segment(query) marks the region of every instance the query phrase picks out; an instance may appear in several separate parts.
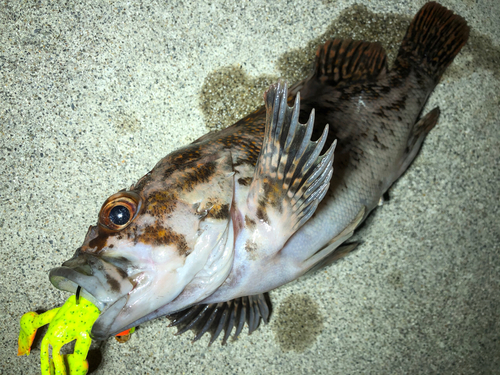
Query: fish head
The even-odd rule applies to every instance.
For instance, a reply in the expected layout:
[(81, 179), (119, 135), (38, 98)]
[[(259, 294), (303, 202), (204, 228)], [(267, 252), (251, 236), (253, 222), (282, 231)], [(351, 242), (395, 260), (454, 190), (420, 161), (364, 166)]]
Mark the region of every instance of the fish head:
[[(90, 227), (82, 244), (72, 258), (50, 271), (49, 279), (56, 288), (74, 293), (81, 287), (80, 294), (95, 304), (101, 312), (90, 333), (94, 339), (104, 339), (142, 322), (149, 315), (173, 301), (190, 285), (189, 290), (193, 291), (192, 281), (206, 266), (213, 251), (228, 242), (231, 219), (230, 213), (233, 191), (233, 175), (229, 158), (211, 157), (207, 160), (201, 160), (184, 169), (177, 166), (166, 180), (165, 171), (172, 163), (161, 163), (129, 189), (113, 195), (104, 202), (100, 211), (97, 225)], [(206, 163), (212, 163), (210, 177), (206, 174)], [(204, 173), (203, 178), (197, 180), (196, 173)]]

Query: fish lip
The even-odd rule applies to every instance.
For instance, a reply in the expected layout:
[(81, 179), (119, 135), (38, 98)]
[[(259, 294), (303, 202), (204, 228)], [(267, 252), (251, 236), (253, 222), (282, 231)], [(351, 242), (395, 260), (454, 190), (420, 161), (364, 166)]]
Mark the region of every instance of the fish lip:
[(90, 254), (80, 253), (64, 263), (62, 266), (54, 268), (49, 272), (49, 278), (52, 284), (58, 289), (70, 292), (75, 294), (79, 285), (82, 289), (81, 295), (93, 303), (100, 310), (101, 314), (94, 324), (90, 335), (97, 340), (103, 340), (111, 335), (110, 329), (118, 315), (128, 302), (129, 292), (134, 288), (126, 272), (112, 264)]
[(112, 335), (118, 333), (122, 330), (113, 331), (114, 322), (121, 312), (122, 310), (127, 304), (129, 297), (128, 295), (124, 295), (107, 308), (99, 317), (94, 323), (91, 330), (90, 335), (93, 339), (99, 341), (103, 341)]
[(87, 292), (86, 295), (81, 295), (88, 299), (102, 312), (106, 307), (106, 302), (99, 299), (94, 295), (95, 292), (93, 287), (90, 287), (91, 280), (88, 278), (94, 278), (90, 275), (86, 275), (68, 267), (63, 266), (52, 269), (49, 273), (49, 278), (51, 282), (57, 289), (70, 292), (75, 294), (79, 286), (83, 289), (82, 293)]

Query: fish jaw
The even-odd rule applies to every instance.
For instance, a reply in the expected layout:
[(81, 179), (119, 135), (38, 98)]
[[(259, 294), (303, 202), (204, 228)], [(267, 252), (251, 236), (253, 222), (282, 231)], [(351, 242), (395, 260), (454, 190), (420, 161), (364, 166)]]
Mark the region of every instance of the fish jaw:
[[(56, 288), (75, 293), (78, 287), (82, 288), (82, 296), (88, 299), (96, 305), (101, 312), (92, 329), (91, 334), (94, 339), (102, 340), (125, 329), (139, 319), (171, 301), (180, 294), (198, 270), (185, 264), (185, 259), (176, 255), (164, 256), (164, 263), (157, 263), (151, 255), (159, 250), (143, 244), (138, 244), (129, 248), (121, 247), (119, 255), (111, 253), (101, 256), (79, 252), (71, 259), (61, 266), (51, 270), (49, 276), (51, 282)], [(165, 254), (169, 249), (163, 249)]]
[(82, 289), (82, 296), (94, 303), (101, 312), (92, 329), (91, 334), (94, 339), (101, 340), (138, 324), (146, 317), (159, 310), (166, 314), (186, 307), (204, 298), (215, 290), (224, 280), (230, 272), (234, 255), (234, 233), (232, 220), (226, 221), (207, 218), (199, 227), (200, 235), (196, 241), (191, 252), (187, 255), (180, 254), (174, 246), (162, 246), (139, 243), (123, 238), (119, 240), (114, 237), (107, 238), (105, 248), (99, 253), (93, 253), (85, 246), (94, 238), (95, 232), (91, 229), (84, 245), (76, 252), (75, 256), (61, 266), (51, 270), (49, 276), (52, 283), (56, 288), (75, 293), (79, 285)]
[(101, 259), (91, 254), (83, 254), (76, 256), (67, 261), (60, 267), (55, 268), (50, 271), (49, 276), (51, 283), (58, 289), (75, 293), (79, 285), (90, 295), (92, 302), (102, 311), (114, 303), (124, 295), (128, 294), (133, 288), (132, 284), (124, 271)]
[(82, 288), (81, 294), (97, 306), (101, 313), (93, 327), (92, 336), (98, 339), (103, 339), (107, 337), (106, 333), (109, 331), (110, 322), (114, 321), (127, 302), (129, 297), (129, 293), (134, 287), (126, 272), (112, 264), (90, 254), (83, 253), (72, 258), (59, 267), (52, 269), (49, 274), (49, 278), (52, 284), (58, 289), (75, 293), (78, 287)]

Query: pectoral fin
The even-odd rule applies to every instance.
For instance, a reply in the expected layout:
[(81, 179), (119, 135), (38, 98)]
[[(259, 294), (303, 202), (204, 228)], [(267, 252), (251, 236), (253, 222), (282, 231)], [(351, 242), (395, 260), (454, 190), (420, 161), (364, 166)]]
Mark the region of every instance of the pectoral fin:
[(281, 82), (270, 87), (265, 96), (267, 114), (265, 134), (261, 151), (250, 187), (247, 201), (248, 209), (247, 215), (259, 226), (264, 227), (268, 233), (270, 229), (274, 232), (273, 239), (278, 247), (278, 242), (284, 242), (311, 217), (328, 190), (333, 171), (333, 154), (336, 143), (335, 141), (324, 154), (320, 155), (327, 139), (328, 127), (324, 129), (322, 136), (316, 142), (310, 141), (314, 125), (314, 109), (306, 125), (298, 122), (300, 107), (300, 93), (296, 97), (294, 107), (287, 107), (287, 85)]

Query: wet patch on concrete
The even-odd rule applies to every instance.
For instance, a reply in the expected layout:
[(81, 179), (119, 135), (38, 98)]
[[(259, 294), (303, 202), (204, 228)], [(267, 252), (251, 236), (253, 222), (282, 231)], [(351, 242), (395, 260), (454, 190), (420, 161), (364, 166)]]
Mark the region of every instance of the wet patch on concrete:
[(124, 134), (133, 133), (137, 131), (141, 128), (141, 123), (133, 113), (127, 113), (123, 111), (119, 111), (115, 116), (113, 120), (116, 131), (120, 134)]
[(399, 289), (403, 288), (404, 284), (404, 281), (403, 274), (400, 270), (396, 269), (395, 269), (387, 276), (387, 280), (389, 284), (393, 286), (395, 289)]
[(500, 47), (494, 45), (490, 37), (484, 35), (472, 29), (468, 41), (458, 56), (456, 61), (449, 67), (444, 76), (444, 79), (459, 79), (481, 69), (488, 70), (492, 72), (495, 78), (500, 79)]
[(277, 309), (276, 319), (273, 328), (275, 339), (283, 351), (289, 351), (302, 352), (311, 347), (314, 343), (321, 332), (323, 327), (323, 319), (319, 311), (319, 306), (312, 298), (307, 295), (291, 295), (284, 300)]
[[(316, 51), (319, 45), (332, 38), (338, 38), (369, 41), (381, 43), (388, 56), (389, 67), (392, 66), (407, 28), (411, 20), (411, 17), (388, 13), (372, 13), (365, 5), (353, 5), (342, 12), (330, 25), (325, 33), (307, 43), (306, 47), (293, 50), (282, 55), (277, 61), (277, 66), (280, 72), (280, 76), (291, 84), (305, 78), (312, 72)], [(227, 127), (263, 105), (263, 92), (279, 77), (271, 75), (263, 75), (256, 77), (249, 77), (242, 66), (228, 66), (213, 72), (206, 77), (201, 92), (202, 111), (209, 130), (217, 130)], [(490, 38), (472, 30), (469, 41), (460, 54), (458, 58), (445, 73), (443, 79), (457, 79), (470, 74), (479, 68), (491, 70), (496, 77), (500, 77), (500, 48), (494, 46)]]
[(263, 93), (269, 86), (276, 81), (278, 77), (270, 75), (263, 75), (256, 77), (250, 77), (241, 66), (227, 66), (211, 73), (206, 77), (201, 90), (201, 95), (202, 111), (204, 115), (205, 121), (209, 130), (219, 130), (231, 125), (263, 105)]
[[(393, 61), (410, 20), (410, 18), (392, 14), (376, 14), (367, 10), (364, 5), (353, 5), (342, 12), (338, 18), (334, 19), (324, 34), (310, 41), (306, 47), (293, 50), (284, 54), (278, 59), (277, 64), (281, 76), (291, 84), (307, 77), (312, 71), (315, 54), (318, 45), (333, 37), (380, 42), (386, 49), (389, 56), (389, 61)], [(270, 75), (263, 75), (256, 77), (249, 77), (241, 66), (228, 66), (213, 72), (206, 77), (201, 92), (202, 111), (209, 131), (225, 128), (263, 105), (263, 92), (279, 77)]]

